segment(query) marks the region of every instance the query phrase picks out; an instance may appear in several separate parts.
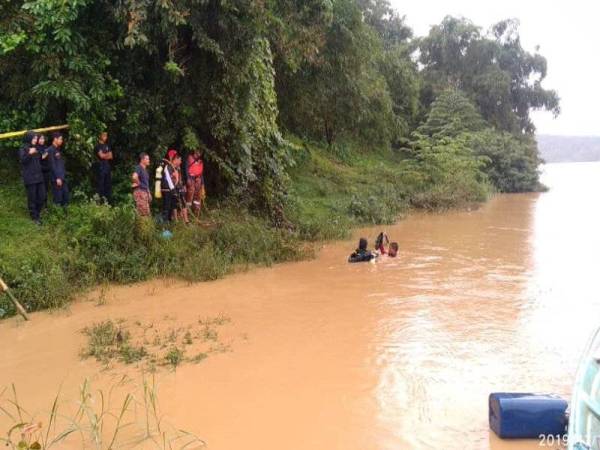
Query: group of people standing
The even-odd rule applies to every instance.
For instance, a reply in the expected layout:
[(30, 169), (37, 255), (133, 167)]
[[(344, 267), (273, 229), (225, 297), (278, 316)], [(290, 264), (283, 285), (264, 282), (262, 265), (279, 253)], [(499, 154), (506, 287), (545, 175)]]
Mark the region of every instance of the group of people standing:
[(28, 210), (33, 221), (39, 224), (41, 211), (47, 205), (48, 192), (52, 191), (53, 202), (60, 206), (65, 207), (69, 204), (70, 194), (66, 176), (65, 162), (62, 149), (64, 142), (63, 134), (57, 133), (52, 134), (50, 146), (46, 146), (45, 135), (30, 131), (25, 134), (23, 144), (19, 151), (19, 158), (27, 196)]
[[(62, 207), (68, 207), (70, 196), (63, 151), (64, 138), (61, 133), (52, 133), (50, 146), (46, 146), (45, 135), (29, 131), (25, 134), (19, 154), (22, 175), (26, 190), (28, 208), (31, 218), (35, 223), (40, 224), (40, 216), (48, 201), (48, 192), (52, 192), (53, 203)], [(169, 149), (165, 157), (156, 168), (154, 197), (162, 199), (161, 217), (165, 223), (180, 219), (189, 222), (188, 210), (191, 209), (193, 214), (198, 216), (205, 196), (202, 155), (200, 150), (194, 150), (186, 159), (185, 168), (180, 154), (175, 149)], [(108, 132), (101, 132), (94, 150), (97, 161), (97, 183), (96, 190), (99, 197), (110, 204), (112, 200), (112, 174), (113, 152), (108, 142)], [(146, 153), (142, 153), (132, 175), (132, 189), (137, 211), (140, 216), (150, 216), (152, 197), (148, 168), (150, 164), (150, 156)]]
[[(198, 148), (186, 157), (185, 168), (182, 157), (176, 149), (169, 149), (165, 157), (161, 160), (156, 169), (155, 176), (154, 197), (162, 200), (161, 217), (163, 222), (168, 222), (182, 220), (187, 224), (190, 220), (189, 210), (198, 218), (205, 197), (204, 178), (204, 165), (201, 152)], [(132, 175), (132, 189), (137, 211), (140, 216), (149, 216), (151, 212), (152, 195), (148, 170), (150, 163), (150, 156), (146, 153), (141, 153), (139, 162)]]

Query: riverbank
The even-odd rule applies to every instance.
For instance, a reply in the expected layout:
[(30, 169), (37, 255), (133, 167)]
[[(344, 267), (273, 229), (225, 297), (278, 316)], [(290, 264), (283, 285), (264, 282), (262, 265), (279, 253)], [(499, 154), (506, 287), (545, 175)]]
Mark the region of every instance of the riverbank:
[[(295, 165), (290, 170), (291, 181), (285, 213), (292, 227), (288, 229), (274, 228), (267, 219), (242, 209), (224, 199), (211, 199), (200, 223), (190, 226), (174, 226), (174, 237), (168, 241), (160, 238), (160, 227), (153, 222), (138, 219), (130, 201), (111, 208), (86, 200), (86, 196), (77, 194), (67, 213), (53, 209), (43, 217), (44, 225), (40, 228), (31, 223), (25, 209), (25, 197), (16, 167), (3, 169), (0, 187), (0, 273), (29, 311), (65, 306), (78, 293), (102, 283), (131, 283), (158, 277), (176, 277), (190, 282), (212, 280), (252, 265), (268, 265), (314, 257), (314, 242), (345, 238), (355, 226), (392, 223), (411, 208), (434, 209), (451, 208), (485, 200), (489, 189), (486, 183), (463, 183), (445, 166), (438, 167), (436, 161), (420, 164), (392, 150), (368, 151), (341, 145), (330, 148), (293, 139)], [(11, 315), (15, 312), (6, 298), (0, 299), (0, 315)], [(444, 177), (432, 177), (436, 169), (443, 169)]]

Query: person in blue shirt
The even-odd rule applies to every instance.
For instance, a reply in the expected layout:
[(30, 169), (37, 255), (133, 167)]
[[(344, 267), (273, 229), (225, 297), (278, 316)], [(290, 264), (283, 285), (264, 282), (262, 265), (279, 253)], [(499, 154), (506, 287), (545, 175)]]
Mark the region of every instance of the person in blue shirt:
[(68, 205), (70, 198), (70, 194), (66, 176), (66, 170), (64, 154), (62, 149), (64, 142), (63, 137), (61, 133), (54, 133), (52, 136), (52, 145), (47, 149), (50, 168), (53, 197), (54, 204), (64, 207)]
[(135, 202), (137, 211), (140, 216), (146, 217), (151, 215), (151, 203), (152, 199), (150, 191), (150, 184), (149, 175), (147, 169), (150, 164), (150, 156), (146, 153), (141, 153), (139, 157), (139, 163), (136, 167), (132, 175), (132, 183), (133, 195)]

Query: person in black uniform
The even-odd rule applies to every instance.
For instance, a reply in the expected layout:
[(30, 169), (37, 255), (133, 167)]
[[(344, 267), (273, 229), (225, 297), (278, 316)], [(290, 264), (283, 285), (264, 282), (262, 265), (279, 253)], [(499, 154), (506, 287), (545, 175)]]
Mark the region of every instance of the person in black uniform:
[(66, 178), (66, 170), (64, 157), (62, 149), (63, 143), (64, 143), (62, 134), (58, 133), (54, 133), (52, 137), (52, 144), (48, 149), (51, 171), (51, 179), (53, 195), (53, 200), (54, 204), (64, 207), (68, 205), (70, 197), (69, 189)]
[(108, 132), (102, 132), (99, 136), (98, 143), (95, 148), (96, 155), (99, 160), (98, 167), (98, 179), (97, 192), (100, 198), (104, 198), (109, 205), (112, 200), (112, 184), (111, 163), (113, 159), (113, 155), (111, 147), (108, 144)]
[(44, 207), (47, 206), (47, 200), (48, 194), (51, 188), (50, 179), (50, 168), (48, 156), (46, 142), (44, 134), (38, 134), (38, 141), (36, 147), (40, 155), (41, 159), (40, 161), (44, 180), (45, 195), (44, 200)]
[(29, 131), (24, 135), (23, 144), (19, 151), (19, 157), (23, 180), (26, 188), (28, 208), (31, 218), (37, 225), (41, 224), (40, 219), (40, 214), (43, 207), (46, 195), (41, 163), (41, 156), (36, 147), (38, 137), (34, 131)]

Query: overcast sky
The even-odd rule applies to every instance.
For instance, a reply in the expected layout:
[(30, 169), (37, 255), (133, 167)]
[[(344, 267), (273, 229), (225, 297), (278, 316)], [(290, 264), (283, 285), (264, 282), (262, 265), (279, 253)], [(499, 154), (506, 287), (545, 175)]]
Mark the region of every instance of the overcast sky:
[(389, 0), (406, 19), (417, 35), (427, 34), (431, 25), (439, 23), (445, 15), (463, 16), (486, 29), (492, 24), (506, 18), (518, 18), (521, 24), (520, 31), (523, 47), (532, 52), (536, 45), (540, 45), (540, 53), (548, 59), (548, 75), (542, 86), (557, 90), (561, 100), (562, 114), (555, 119), (548, 113), (535, 112), (533, 116), (538, 133), (564, 135), (600, 135), (600, 122), (598, 112), (600, 101), (600, 27), (600, 3), (596, 0), (573, 0), (553, 2), (549, 0), (409, 0)]

